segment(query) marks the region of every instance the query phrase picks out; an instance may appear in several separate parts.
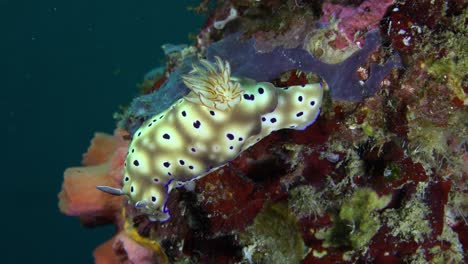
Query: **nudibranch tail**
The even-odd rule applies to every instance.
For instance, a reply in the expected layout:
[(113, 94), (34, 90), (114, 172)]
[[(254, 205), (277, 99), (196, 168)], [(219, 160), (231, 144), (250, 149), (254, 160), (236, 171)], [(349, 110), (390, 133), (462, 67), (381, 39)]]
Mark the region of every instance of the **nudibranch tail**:
[(300, 86), (291, 86), (284, 88), (275, 88), (277, 95), (277, 104), (273, 110), (261, 116), (261, 120), (262, 124), (260, 133), (247, 139), (241, 151), (245, 150), (273, 132), (285, 128), (290, 129), (301, 130), (307, 127), (316, 120), (320, 112), (320, 107), (322, 103), (323, 91), (321, 83), (314, 83)]
[(186, 100), (206, 106), (206, 107), (223, 111), (231, 109), (240, 102), (243, 91), (238, 83), (232, 80), (230, 76), (231, 72), (230, 66), (228, 62), (224, 62), (218, 57), (216, 57), (216, 64), (214, 65), (205, 60), (200, 60), (200, 65), (193, 65), (193, 70), (186, 76), (182, 77), (185, 85), (193, 91), (185, 97)]

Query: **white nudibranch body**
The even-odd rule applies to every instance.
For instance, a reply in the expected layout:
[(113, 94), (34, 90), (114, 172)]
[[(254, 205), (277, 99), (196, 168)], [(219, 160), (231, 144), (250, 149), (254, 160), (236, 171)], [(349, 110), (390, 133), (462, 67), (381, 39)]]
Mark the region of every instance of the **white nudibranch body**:
[(303, 129), (315, 121), (320, 111), (323, 93), (322, 85), (319, 83), (278, 88), (267, 82), (258, 83), (250, 79), (231, 77), (229, 64), (218, 59), (214, 65), (202, 59), (201, 66), (195, 66), (188, 76), (183, 77), (185, 84), (192, 90), (189, 94), (175, 103), (165, 111), (146, 121), (135, 133), (131, 142), (125, 164), (122, 190), (114, 189), (110, 191), (104, 187), (97, 188), (115, 194), (126, 194), (130, 202), (153, 221), (167, 221), (170, 216), (166, 206), (168, 195), (174, 187), (180, 187), (186, 182), (200, 178), (237, 157), (242, 152), (272, 132), (284, 128)]

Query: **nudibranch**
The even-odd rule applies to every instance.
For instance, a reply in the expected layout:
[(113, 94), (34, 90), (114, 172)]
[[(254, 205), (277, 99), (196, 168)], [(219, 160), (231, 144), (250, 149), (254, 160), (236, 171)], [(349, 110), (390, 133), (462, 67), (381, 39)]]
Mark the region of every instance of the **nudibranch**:
[(313, 123), (319, 114), (323, 93), (322, 85), (318, 83), (279, 88), (268, 82), (256, 82), (250, 79), (231, 76), (230, 64), (217, 57), (215, 64), (201, 59), (199, 65), (194, 65), (192, 71), (183, 78), (185, 85), (191, 90), (189, 94), (175, 103), (166, 110), (143, 123), (133, 136), (124, 165), (123, 188), (119, 189), (106, 186), (97, 186), (101, 190), (116, 195), (128, 195), (128, 201), (153, 221), (167, 221), (170, 215), (166, 205), (170, 191), (199, 178), (224, 165), (235, 158), (242, 152), (272, 132), (281, 129), (303, 129)]

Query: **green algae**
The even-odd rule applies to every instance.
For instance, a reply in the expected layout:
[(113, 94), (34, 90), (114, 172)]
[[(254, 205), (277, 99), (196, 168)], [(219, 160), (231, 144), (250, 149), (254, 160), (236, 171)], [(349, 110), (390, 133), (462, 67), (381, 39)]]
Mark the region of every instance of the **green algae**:
[(433, 257), (432, 262), (436, 264), (455, 263), (463, 263), (464, 257), (464, 251), (462, 243), (460, 242), (458, 234), (449, 226), (445, 222), (442, 233), (437, 239), (443, 243), (441, 244), (449, 244), (451, 247), (444, 249), (438, 246), (436, 246), (430, 249), (430, 253), (431, 253)]
[(312, 251), (313, 256), (317, 258), (322, 258), (324, 257), (329, 253), (325, 250), (321, 251), (315, 250)]
[(467, 96), (463, 89), (467, 84), (466, 74), (468, 71), (468, 38), (466, 37), (468, 33), (468, 27), (465, 20), (468, 18), (468, 9), (465, 8), (462, 14), (453, 18), (450, 27), (436, 36), (432, 36), (430, 43), (424, 50), (429, 53), (435, 46), (446, 51), (443, 57), (435, 60), (430, 61), (427, 63), (429, 67), (427, 71), (436, 78), (436, 81), (443, 83), (447, 83), (454, 93), (457, 98), (466, 103), (468, 100)]
[(410, 157), (417, 163), (421, 163), (428, 175), (432, 175), (432, 169), (446, 169), (447, 175), (455, 174), (456, 176), (460, 176), (464, 168), (464, 163), (459, 149), (455, 148), (451, 148), (447, 143), (451, 140), (460, 141), (459, 145), (467, 144), (468, 142), (468, 112), (464, 111), (457, 111), (452, 113), (447, 113), (447, 127), (441, 127), (433, 123), (419, 119), (414, 116), (408, 116), (409, 124), (408, 140), (409, 140), (408, 148)]
[(360, 188), (353, 193), (350, 198), (345, 200), (341, 206), (339, 212), (334, 218), (334, 226), (322, 233), (318, 233), (318, 238), (325, 238), (324, 246), (339, 247), (350, 247), (357, 250), (363, 250), (381, 226), (381, 222), (377, 211), (385, 207), (391, 201), (391, 196), (383, 196), (379, 197), (376, 192), (368, 188)]
[(314, 187), (307, 185), (304, 185), (293, 188), (290, 192), (290, 197), (288, 203), (289, 209), (295, 214), (297, 218), (309, 217), (310, 216), (315, 217), (323, 215), (325, 208), (324, 202), (322, 198), (322, 193), (318, 192)]
[(395, 180), (400, 178), (401, 173), (401, 169), (398, 165), (394, 163), (390, 163), (385, 169), (383, 174), (385, 178), (385, 180), (390, 181)]
[[(463, 88), (468, 85), (466, 75), (468, 71), (468, 29), (466, 22), (468, 15), (468, 9), (464, 9), (460, 15), (448, 18), (444, 31), (434, 31), (424, 28), (421, 38), (425, 41), (421, 41), (420, 52), (413, 55), (413, 59), (420, 61), (419, 66), (419, 73), (407, 76), (411, 80), (410, 85), (414, 92), (414, 101), (412, 106), (408, 106), (407, 118), (408, 124), (408, 154), (412, 160), (423, 165), (428, 175), (432, 174), (434, 170), (441, 171), (443, 175), (452, 175), (459, 176), (463, 170), (463, 163), (460, 151), (455, 151), (449, 147), (448, 141), (454, 142), (461, 141), (460, 145), (467, 142), (468, 113), (462, 108), (468, 104), (468, 96)], [(420, 111), (424, 108), (429, 111)]]
[(463, 263), (464, 259), (464, 254), (463, 247), (459, 240), (458, 236), (449, 226), (445, 225), (442, 234), (438, 238), (439, 241), (443, 242), (444, 245), (450, 245), (450, 247), (444, 247), (445, 249), (438, 245), (431, 247), (433, 248), (425, 249), (423, 247), (419, 247), (416, 252), (417, 253), (411, 255), (404, 258), (405, 263), (418, 264), (444, 264), (451, 263), (449, 264)]
[(338, 168), (343, 167), (345, 171), (346, 177), (338, 181), (333, 178), (333, 174), (327, 176), (327, 190), (330, 190), (334, 196), (339, 197), (346, 193), (350, 186), (354, 188), (355, 187), (354, 178), (361, 175), (365, 175), (365, 171), (366, 167), (364, 162), (359, 155), (357, 146), (338, 140), (333, 140), (328, 150), (329, 153), (344, 153), (343, 159), (338, 162), (335, 167)]
[(253, 224), (246, 229), (240, 236), (241, 244), (244, 245), (243, 251), (245, 260), (251, 263), (270, 263), (274, 264), (293, 263), (299, 263), (307, 253), (307, 249), (303, 241), (300, 231), (298, 227), (296, 218), (291, 214), (286, 203), (274, 203), (272, 204), (267, 204), (256, 217)]
[(430, 264), (430, 263), (426, 258), (426, 251), (424, 248), (420, 247), (419, 247), (414, 254), (407, 256), (404, 257), (404, 263), (419, 264)]
[(424, 201), (425, 193), (428, 185), (425, 181), (418, 184), (416, 193), (400, 208), (396, 209), (388, 209), (383, 214), (386, 220), (386, 224), (390, 228), (390, 232), (393, 236), (398, 237), (403, 241), (414, 241), (417, 243), (421, 243), (431, 232), (431, 227), (428, 218), (430, 211), (430, 209)]

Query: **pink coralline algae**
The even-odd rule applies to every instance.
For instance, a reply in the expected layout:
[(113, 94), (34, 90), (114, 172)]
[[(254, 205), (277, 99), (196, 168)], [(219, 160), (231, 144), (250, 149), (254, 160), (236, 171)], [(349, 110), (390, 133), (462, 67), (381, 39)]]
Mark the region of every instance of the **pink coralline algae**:
[[(194, 46), (172, 46), (164, 73), (146, 81), (147, 90), (119, 115), (121, 119), (114, 135), (97, 133), (80, 166), (66, 170), (59, 203), (62, 213), (78, 217), (87, 228), (110, 223), (116, 226), (116, 234), (94, 251), (96, 263), (446, 263), (466, 263), (467, 233), (468, 121), (466, 32), (467, 6), (460, 1), (362, 1), (233, 1), (224, 2), (212, 10), (206, 0), (196, 9), (208, 12), (209, 18)], [(233, 160), (203, 176), (170, 191), (166, 205), (171, 217), (164, 222), (156, 221), (129, 202), (127, 195), (113, 196), (96, 190), (96, 186), (106, 185), (121, 191), (128, 147), (140, 125), (187, 94), (188, 90), (180, 79), (201, 56), (212, 63), (218, 57), (230, 63), (233, 76), (252, 78), (251, 82), (266, 81), (278, 87), (308, 87), (313, 83), (323, 83), (324, 94), (319, 117), (301, 130), (285, 129), (273, 132), (241, 153)], [(231, 9), (237, 10), (237, 16), (218, 29), (213, 22), (225, 19)], [(336, 53), (333, 49), (347, 49), (350, 53)], [(306, 19), (293, 29), (300, 16)], [(289, 43), (286, 36), (299, 36)], [(252, 99), (248, 93), (244, 100)]]
[(330, 23), (332, 21), (336, 21), (339, 34), (335, 42), (335, 47), (341, 49), (347, 47), (350, 42), (362, 48), (363, 42), (363, 37), (365, 33), (379, 27), (379, 24), (387, 10), (389, 6), (393, 4), (395, 0), (366, 0), (368, 1), (363, 1), (357, 6), (347, 6), (339, 4), (335, 4), (327, 2), (323, 4), (322, 8), (323, 14), (319, 21), (326, 23)]

